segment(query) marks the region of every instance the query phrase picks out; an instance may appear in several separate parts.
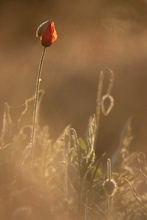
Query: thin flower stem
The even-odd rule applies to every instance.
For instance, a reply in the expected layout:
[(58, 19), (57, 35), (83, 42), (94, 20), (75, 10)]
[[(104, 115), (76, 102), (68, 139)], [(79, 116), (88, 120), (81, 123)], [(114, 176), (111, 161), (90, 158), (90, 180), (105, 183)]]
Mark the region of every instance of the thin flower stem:
[(110, 182), (111, 180), (111, 171), (112, 173), (111, 168), (111, 161), (108, 157), (107, 162), (107, 178)]
[(30, 166), (32, 166), (34, 153), (34, 148), (36, 135), (37, 119), (38, 107), (39, 91), (41, 80), (41, 76), (43, 63), (45, 55), (46, 49), (46, 47), (43, 47), (43, 50), (40, 61), (38, 71), (36, 82), (35, 96), (34, 103), (33, 117), (32, 126), (31, 140), (30, 144), (31, 150), (31, 161)]
[(107, 196), (107, 220), (110, 220), (111, 214), (111, 198), (108, 194)]
[(101, 106), (102, 92), (104, 77), (104, 73), (105, 72), (101, 71), (99, 77), (98, 88), (97, 93), (96, 108), (96, 124), (95, 137), (94, 144), (94, 148), (96, 148), (97, 141), (98, 135), (99, 126), (100, 122), (101, 108)]

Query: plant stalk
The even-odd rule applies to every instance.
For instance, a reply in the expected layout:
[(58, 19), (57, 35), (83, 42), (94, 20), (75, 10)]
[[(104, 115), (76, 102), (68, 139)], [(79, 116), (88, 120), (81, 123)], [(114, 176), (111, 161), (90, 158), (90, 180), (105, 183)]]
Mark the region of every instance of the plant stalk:
[(31, 151), (30, 156), (31, 154), (31, 160), (30, 167), (32, 166), (34, 153), (34, 148), (36, 136), (37, 121), (38, 115), (37, 116), (38, 110), (38, 106), (39, 92), (41, 80), (41, 76), (43, 63), (45, 55), (46, 49), (46, 47), (43, 47), (43, 50), (40, 61), (38, 71), (36, 82), (36, 84), (34, 104), (33, 114), (32, 125), (31, 140), (30, 145)]

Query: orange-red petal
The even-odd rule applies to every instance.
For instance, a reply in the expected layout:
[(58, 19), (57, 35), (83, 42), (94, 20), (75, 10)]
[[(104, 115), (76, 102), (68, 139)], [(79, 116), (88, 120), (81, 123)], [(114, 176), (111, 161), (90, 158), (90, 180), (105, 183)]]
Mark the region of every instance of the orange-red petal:
[(53, 21), (47, 21), (43, 23), (38, 27), (36, 34), (37, 37), (39, 37), (41, 42), (44, 47), (49, 47), (57, 38), (57, 34), (54, 23)]

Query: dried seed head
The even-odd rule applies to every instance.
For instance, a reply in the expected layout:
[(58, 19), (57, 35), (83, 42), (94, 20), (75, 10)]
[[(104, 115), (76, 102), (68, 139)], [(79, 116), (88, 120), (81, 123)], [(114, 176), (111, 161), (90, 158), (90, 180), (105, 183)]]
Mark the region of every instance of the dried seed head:
[(104, 189), (105, 191), (108, 196), (113, 196), (116, 191), (117, 187), (116, 182), (112, 179), (107, 179), (104, 183), (104, 185), (103, 183)]

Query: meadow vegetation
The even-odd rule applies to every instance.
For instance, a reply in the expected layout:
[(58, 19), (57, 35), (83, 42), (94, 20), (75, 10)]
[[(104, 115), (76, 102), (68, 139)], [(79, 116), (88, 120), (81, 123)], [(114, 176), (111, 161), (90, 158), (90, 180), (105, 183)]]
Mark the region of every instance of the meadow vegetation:
[(5, 220), (50, 220), (143, 220), (147, 219), (147, 194), (146, 190), (147, 180), (147, 167), (145, 154), (141, 152), (131, 152), (129, 146), (133, 138), (131, 127), (131, 118), (129, 118), (122, 129), (120, 144), (111, 158), (107, 158), (105, 153), (101, 155), (96, 150), (101, 117), (107, 117), (114, 106), (114, 99), (111, 94), (114, 82), (114, 75), (113, 71), (109, 69), (100, 72), (98, 84), (95, 114), (90, 117), (87, 128), (83, 137), (79, 137), (75, 129), (68, 125), (56, 141), (51, 139), (48, 126), (41, 127), (39, 123), (39, 109), (44, 92), (40, 88), (42, 66), (46, 47), (50, 46), (56, 39), (57, 35), (53, 22), (47, 21), (37, 29), (38, 36), (44, 48), (39, 67), (37, 78), (35, 95), (24, 102), (24, 109), (15, 122), (12, 120), (9, 103), (5, 103), (5, 108), (3, 118), (3, 125), (0, 137), (0, 219)]
[[(112, 158), (106, 158), (105, 154), (99, 155), (95, 153), (96, 141), (98, 137), (99, 124), (100, 116), (104, 116), (109, 114), (114, 103), (113, 99), (110, 95), (114, 78), (112, 70), (106, 70), (110, 76), (108, 88), (105, 95), (102, 95), (102, 90), (105, 72), (101, 72), (99, 78), (96, 114), (90, 117), (88, 127), (83, 138), (79, 137), (74, 128), (67, 126), (59, 138), (55, 142), (50, 138), (48, 126), (42, 127), (37, 124), (35, 145), (33, 158), (33, 162), (30, 167), (31, 156), (30, 153), (30, 143), (32, 124), (32, 119), (35, 97), (26, 100), (23, 111), (15, 124), (11, 119), (10, 108), (6, 102), (5, 107), (5, 111), (3, 117), (3, 128), (1, 133), (0, 144), (0, 215), (1, 219), (19, 219), (44, 220), (49, 219), (68, 220), (92, 220), (101, 219), (106, 220), (110, 219), (131, 220), (142, 220), (147, 218), (147, 195), (145, 190), (145, 186), (147, 181), (147, 168), (145, 154), (138, 152), (129, 152), (129, 145), (133, 137), (131, 130), (131, 119), (129, 119), (122, 130), (120, 147), (116, 151)], [(39, 94), (38, 104), (39, 106), (44, 92), (40, 89)], [(39, 114), (37, 114), (37, 122), (39, 118)]]

